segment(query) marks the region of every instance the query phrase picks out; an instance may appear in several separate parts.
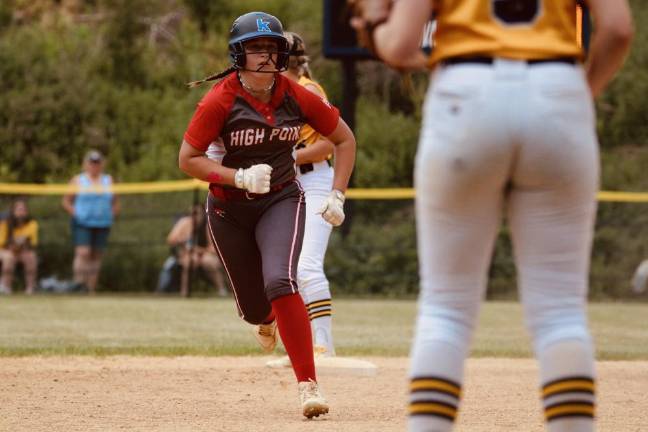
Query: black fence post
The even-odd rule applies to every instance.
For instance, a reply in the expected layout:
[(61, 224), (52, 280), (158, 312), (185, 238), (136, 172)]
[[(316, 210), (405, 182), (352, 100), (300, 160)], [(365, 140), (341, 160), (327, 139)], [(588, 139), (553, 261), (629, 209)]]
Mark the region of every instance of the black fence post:
[(196, 246), (198, 238), (197, 210), (197, 206), (199, 202), (199, 188), (197, 185), (193, 190), (193, 194), (191, 210), (191, 214), (192, 228), (190, 242), (188, 250), (189, 255), (188, 266), (187, 297), (190, 297), (192, 292), (194, 277), (194, 250)]

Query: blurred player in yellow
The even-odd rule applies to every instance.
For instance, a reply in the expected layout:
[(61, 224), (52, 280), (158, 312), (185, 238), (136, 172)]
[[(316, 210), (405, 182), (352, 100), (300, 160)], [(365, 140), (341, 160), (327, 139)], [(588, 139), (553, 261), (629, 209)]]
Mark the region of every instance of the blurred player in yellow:
[[(304, 191), (306, 202), (306, 213), (304, 238), (298, 266), (298, 274), (299, 291), (307, 308), (313, 335), (314, 351), (317, 356), (335, 356), (332, 332), (332, 304), (329, 283), (324, 272), (324, 259), (332, 229), (332, 225), (319, 216), (317, 212), (326, 200), (328, 194), (331, 189), (334, 173), (330, 159), (334, 150), (334, 145), (308, 125), (304, 125), (300, 132), (300, 138), (296, 147), (297, 177)], [(298, 83), (325, 100), (327, 99), (324, 89), (312, 78), (305, 43), (301, 36), (293, 32), (284, 32), (290, 46), (288, 66), (283, 75)], [(290, 366), (289, 359), (285, 357), (279, 360), (269, 362), (269, 366)]]
[[(493, 245), (504, 216), (512, 234), (520, 297), (540, 368), (541, 395), (547, 427), (550, 432), (594, 431), (595, 403), (594, 351), (586, 317), (589, 261), (599, 179), (599, 161), (593, 98), (599, 95), (624, 61), (633, 31), (627, 0), (588, 0), (595, 26), (586, 66), (582, 66), (582, 51), (578, 44), (574, 0), (401, 0), (394, 3), (390, 13), (371, 21), (366, 14), (352, 22), (357, 29), (369, 29), (378, 57), (395, 67), (426, 63), (433, 70), (426, 100), (415, 169), (417, 229), (421, 287), (417, 324), (411, 353), (409, 431), (451, 431), (457, 414), (464, 380), (464, 364), (486, 286)], [(425, 60), (419, 49), (422, 30), (433, 13), (437, 24), (432, 55)]]

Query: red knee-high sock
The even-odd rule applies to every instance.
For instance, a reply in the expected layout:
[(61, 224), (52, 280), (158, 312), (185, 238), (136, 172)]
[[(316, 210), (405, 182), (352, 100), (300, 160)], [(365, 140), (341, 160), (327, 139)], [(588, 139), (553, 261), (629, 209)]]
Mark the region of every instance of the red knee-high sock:
[(294, 372), (298, 382), (308, 381), (309, 379), (316, 380), (311, 328), (306, 308), (299, 293), (295, 293), (281, 297), (272, 301), (272, 305), (277, 321), (279, 333), (285, 348), (291, 361)]
[(269, 314), (263, 322), (263, 324), (271, 324), (276, 319), (275, 314), (273, 310), (271, 310)]

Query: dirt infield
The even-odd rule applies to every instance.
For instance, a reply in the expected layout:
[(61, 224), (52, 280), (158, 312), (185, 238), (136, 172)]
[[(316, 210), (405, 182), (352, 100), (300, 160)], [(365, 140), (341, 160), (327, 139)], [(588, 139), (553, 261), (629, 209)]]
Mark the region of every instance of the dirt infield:
[[(379, 366), (377, 376), (355, 376), (343, 371), (321, 370), (319, 380), (331, 405), (331, 413), (323, 418), (308, 421), (301, 418), (292, 371), (264, 368), (267, 357), (180, 357), (176, 358), (126, 357), (90, 358), (86, 357), (0, 358), (0, 431), (221, 431), (302, 432), (311, 431), (405, 431), (406, 381), (407, 358), (366, 358)], [(535, 363), (531, 360), (471, 359), (468, 363), (466, 390), (457, 430), (462, 432), (525, 431), (541, 431)], [(599, 379), (599, 431), (634, 432), (647, 429), (648, 413), (648, 362), (599, 362), (598, 367)]]

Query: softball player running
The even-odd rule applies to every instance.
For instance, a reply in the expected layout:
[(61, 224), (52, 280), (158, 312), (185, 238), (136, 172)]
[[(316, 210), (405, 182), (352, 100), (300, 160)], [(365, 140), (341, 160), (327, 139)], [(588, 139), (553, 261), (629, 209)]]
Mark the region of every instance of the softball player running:
[[(296, 149), (297, 177), (304, 191), (306, 202), (305, 233), (297, 273), (300, 292), (307, 308), (313, 334), (315, 355), (330, 356), (335, 355), (331, 329), (332, 319), (332, 307), (329, 283), (324, 272), (324, 259), (332, 227), (316, 213), (325, 201), (332, 186), (334, 174), (330, 158), (334, 149), (334, 145), (308, 125), (304, 125), (300, 133), (300, 138)], [(287, 70), (284, 75), (326, 100), (326, 95), (322, 87), (312, 79), (306, 54), (304, 41), (297, 33), (285, 32), (290, 48), (290, 56)]]
[[(316, 380), (310, 324), (303, 301), (298, 292), (297, 269), (304, 231), (305, 206), (303, 190), (296, 180), (294, 148), (302, 125), (307, 123), (335, 144), (338, 166), (326, 199), (319, 211), (327, 222), (336, 226), (342, 223), (344, 195), (355, 159), (355, 139), (336, 109), (322, 99), (280, 74), (286, 69), (289, 48), (280, 20), (264, 12), (253, 12), (240, 16), (233, 24), (230, 32), (229, 49), (233, 67), (191, 85), (223, 77), (201, 100), (185, 134), (179, 156), (179, 167), (191, 176), (211, 183), (207, 211), (211, 237), (229, 278), (240, 316), (255, 326), (257, 338), (266, 351), (272, 351), (276, 344), (277, 327), (297, 378), (303, 415), (308, 418), (329, 412), (328, 404), (321, 394)], [(210, 159), (204, 156), (210, 146)]]
[(421, 58), (419, 43), (425, 23), (434, 12), (438, 24), (429, 66), (434, 67), (426, 100), (415, 169), (417, 229), (421, 287), (417, 324), (411, 355), (410, 431), (450, 431), (456, 418), (462, 390), (464, 364), (486, 284), (493, 246), (504, 211), (512, 234), (521, 301), (540, 368), (541, 396), (549, 432), (594, 430), (595, 398), (594, 351), (586, 318), (587, 280), (599, 175), (599, 163), (592, 97), (598, 96), (623, 62), (633, 32), (627, 0), (589, 0), (595, 28), (586, 67), (581, 67), (581, 51), (577, 43), (574, 0), (406, 0), (395, 2), (388, 18), (371, 22), (358, 18), (351, 23), (358, 29), (373, 29), (373, 41), (379, 56), (393, 66), (411, 65)]

